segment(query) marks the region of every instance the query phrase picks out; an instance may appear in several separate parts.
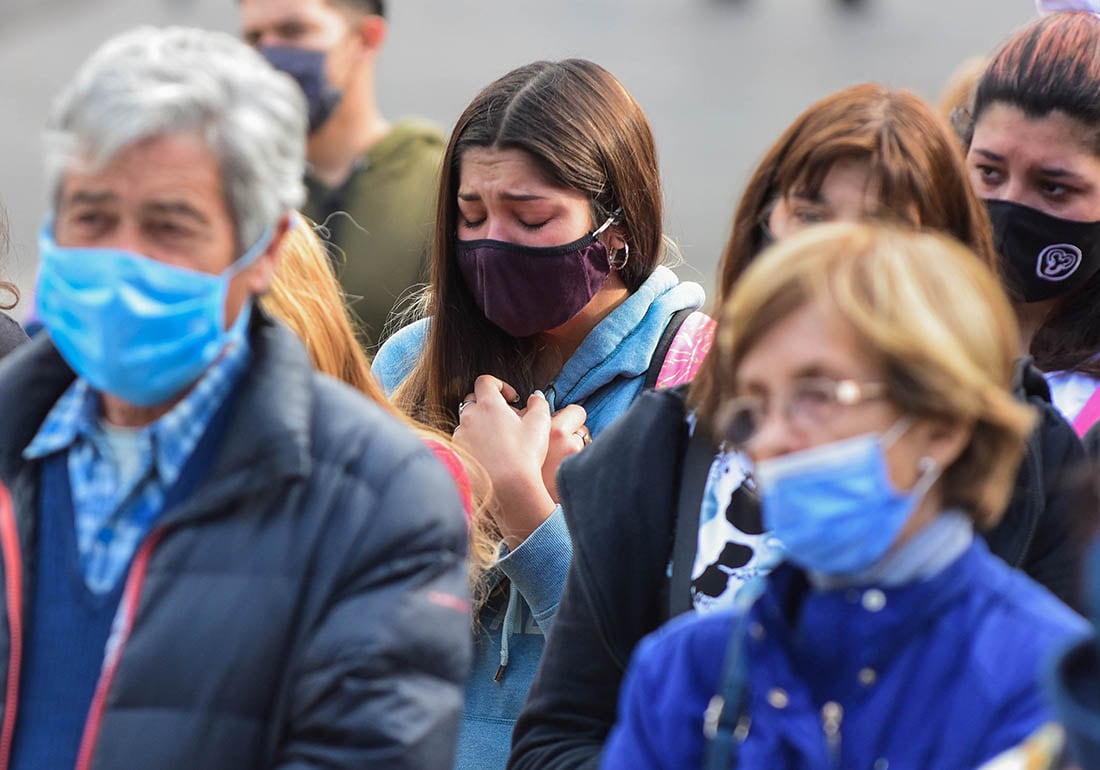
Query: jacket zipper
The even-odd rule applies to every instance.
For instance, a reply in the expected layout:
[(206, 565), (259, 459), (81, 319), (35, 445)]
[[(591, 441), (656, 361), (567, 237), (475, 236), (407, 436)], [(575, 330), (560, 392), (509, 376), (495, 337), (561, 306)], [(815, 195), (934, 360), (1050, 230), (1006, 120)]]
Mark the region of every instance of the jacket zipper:
[(841, 758), (841, 728), (844, 712), (840, 704), (830, 700), (822, 706), (821, 715), (823, 729), (828, 747), (831, 767), (839, 769)]
[(9, 767), (18, 705), (22, 650), (22, 567), (17, 528), (10, 496), (6, 488), (0, 485), (0, 546), (2, 552), (5, 581), (5, 595), (10, 637), (10, 645), (2, 727), (0, 727), (0, 770), (5, 770)]
[(163, 527), (151, 531), (137, 553), (128, 576), (121, 602), (117, 628), (113, 629), (106, 646), (104, 663), (85, 725), (75, 770), (86, 770), (90, 767), (99, 733), (108, 695), (133, 626), (150, 557), (163, 535)]

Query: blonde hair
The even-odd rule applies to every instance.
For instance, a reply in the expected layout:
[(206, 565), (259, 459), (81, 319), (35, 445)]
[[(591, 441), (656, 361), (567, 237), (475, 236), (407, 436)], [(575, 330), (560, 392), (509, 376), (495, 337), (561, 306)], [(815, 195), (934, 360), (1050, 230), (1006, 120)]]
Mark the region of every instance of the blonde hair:
[(1026, 439), (1035, 419), (1032, 409), (1014, 398), (1010, 389), (1018, 337), (1015, 316), (995, 274), (962, 245), (943, 236), (865, 224), (831, 224), (811, 228), (772, 247), (750, 265), (721, 311), (715, 346), (717, 388), (690, 394), (703, 426), (712, 425), (722, 401), (734, 395), (734, 377), (744, 357), (776, 323), (808, 304), (818, 304), (849, 325), (857, 340), (881, 369), (891, 401), (906, 414), (940, 421), (973, 422), (973, 434), (960, 456), (943, 471), (941, 486), (944, 506), (963, 508), (981, 528), (995, 526), (1007, 504)]
[(261, 307), (292, 329), (304, 343), (315, 369), (348, 383), (412, 429), (427, 442), (442, 445), (459, 459), (470, 481), (471, 515), (469, 568), (474, 605), (479, 608), (488, 597), (487, 572), (496, 560), (499, 532), (486, 510), (491, 496), (489, 477), (477, 461), (454, 445), (447, 435), (419, 424), (390, 404), (370, 367), (370, 362), (361, 345), (354, 320), (335, 274), (333, 264), (324, 244), (304, 217), (295, 215), (280, 247), (278, 268), (275, 273), (270, 292), (259, 300)]
[(990, 60), (984, 56), (975, 56), (963, 61), (947, 80), (937, 102), (937, 110), (944, 119), (958, 131), (968, 129), (978, 84)]

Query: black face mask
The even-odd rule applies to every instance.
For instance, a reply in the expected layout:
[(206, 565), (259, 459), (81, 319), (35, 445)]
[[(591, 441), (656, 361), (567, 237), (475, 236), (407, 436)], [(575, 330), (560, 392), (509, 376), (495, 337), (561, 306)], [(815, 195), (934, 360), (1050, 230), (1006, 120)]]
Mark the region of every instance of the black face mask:
[(992, 224), (995, 246), (1003, 261), (1009, 290), (1023, 302), (1035, 302), (1067, 295), (1079, 289), (1100, 271), (1100, 222), (1077, 222), (1054, 217), (1032, 208), (1008, 201), (985, 200)]

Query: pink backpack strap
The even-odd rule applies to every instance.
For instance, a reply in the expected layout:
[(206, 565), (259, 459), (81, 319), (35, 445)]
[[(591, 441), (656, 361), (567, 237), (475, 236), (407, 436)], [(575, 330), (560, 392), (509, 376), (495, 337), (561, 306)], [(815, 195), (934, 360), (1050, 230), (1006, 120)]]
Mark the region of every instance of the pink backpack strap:
[(1085, 434), (1095, 423), (1100, 422), (1100, 388), (1097, 388), (1088, 399), (1073, 422), (1073, 428), (1079, 437), (1083, 437)]
[(673, 387), (691, 381), (711, 348), (715, 333), (715, 321), (703, 312), (695, 310), (684, 320), (670, 344), (657, 378), (656, 387), (661, 388)]

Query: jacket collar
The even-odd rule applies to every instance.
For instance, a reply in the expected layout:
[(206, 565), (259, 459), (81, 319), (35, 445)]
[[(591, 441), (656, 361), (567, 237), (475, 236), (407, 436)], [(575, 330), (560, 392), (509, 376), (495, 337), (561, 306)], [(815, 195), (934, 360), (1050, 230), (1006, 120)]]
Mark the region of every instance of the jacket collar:
[[(752, 609), (750, 620), (759, 623), (762, 633), (749, 635), (750, 654), (764, 662), (765, 677), (791, 691), (828, 683), (856, 685), (857, 679), (840, 670), (847, 667), (881, 669), (928, 624), (935, 622), (973, 591), (973, 576), (988, 547), (977, 537), (961, 557), (934, 577), (897, 587), (866, 586), (827, 590), (812, 590), (804, 572), (784, 564), (767, 577), (766, 589)], [(820, 682), (809, 681), (825, 676)]]
[[(253, 359), (230, 398), (235, 399), (224, 441), (201, 496), (206, 505), (226, 495), (245, 496), (282, 478), (307, 476), (310, 469), (310, 431), (313, 394), (311, 385), (312, 367), (303, 346), (289, 330), (256, 311), (249, 330)], [(5, 415), (5, 440), (0, 440), (0, 477), (10, 485), (25, 467), (21, 453), (34, 437), (47, 413), (75, 378), (74, 372), (68, 367), (44, 332), (0, 362), (0, 414)]]

